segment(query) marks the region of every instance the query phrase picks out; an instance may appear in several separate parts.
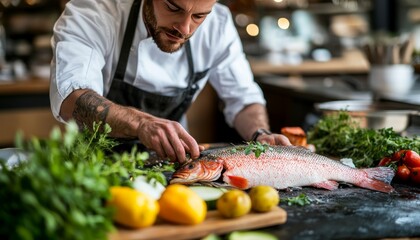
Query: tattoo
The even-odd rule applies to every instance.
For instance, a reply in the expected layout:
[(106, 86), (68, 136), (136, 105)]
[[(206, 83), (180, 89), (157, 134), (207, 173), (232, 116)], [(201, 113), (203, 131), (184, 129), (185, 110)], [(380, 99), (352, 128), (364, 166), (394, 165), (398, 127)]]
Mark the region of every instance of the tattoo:
[(75, 104), (75, 108), (72, 115), (75, 120), (80, 127), (87, 126), (93, 126), (94, 122), (98, 123), (100, 122), (104, 123), (108, 115), (110, 105), (109, 101), (102, 97), (91, 91), (87, 91), (80, 96), (77, 100)]

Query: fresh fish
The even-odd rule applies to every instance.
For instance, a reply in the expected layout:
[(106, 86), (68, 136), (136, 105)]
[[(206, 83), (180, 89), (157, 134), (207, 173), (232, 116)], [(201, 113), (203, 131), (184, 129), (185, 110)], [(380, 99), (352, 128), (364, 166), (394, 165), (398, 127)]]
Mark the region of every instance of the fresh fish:
[(184, 165), (173, 174), (170, 183), (174, 183), (191, 184), (197, 182), (213, 182), (223, 176), (223, 182), (231, 186), (241, 189), (247, 189), (259, 185), (269, 185), (278, 189), (283, 189), (291, 187), (312, 186), (332, 190), (337, 189), (340, 182), (349, 183), (359, 187), (378, 191), (388, 193), (394, 190), (390, 183), (395, 173), (391, 168), (385, 167), (380, 167), (360, 169), (350, 167), (340, 162), (312, 152), (302, 147), (290, 146), (269, 146), (258, 156), (252, 152), (246, 154), (245, 150), (249, 145), (240, 145), (203, 151), (199, 158)]

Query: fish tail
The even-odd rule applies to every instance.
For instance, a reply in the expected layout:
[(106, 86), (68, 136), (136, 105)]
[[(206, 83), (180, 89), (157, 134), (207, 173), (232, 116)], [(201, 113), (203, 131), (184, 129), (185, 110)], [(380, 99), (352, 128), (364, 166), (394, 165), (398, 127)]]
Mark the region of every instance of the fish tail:
[(374, 167), (376, 168), (371, 168), (363, 169), (363, 170), (367, 175), (369, 178), (379, 180), (389, 184), (392, 180), (395, 174), (394, 170), (392, 168), (388, 167)]
[(363, 169), (362, 170), (367, 176), (367, 177), (355, 184), (358, 186), (365, 188), (382, 192), (389, 193), (394, 191), (394, 189), (390, 184), (390, 183), (393, 178), (395, 174), (394, 170), (388, 167), (377, 167), (373, 168)]

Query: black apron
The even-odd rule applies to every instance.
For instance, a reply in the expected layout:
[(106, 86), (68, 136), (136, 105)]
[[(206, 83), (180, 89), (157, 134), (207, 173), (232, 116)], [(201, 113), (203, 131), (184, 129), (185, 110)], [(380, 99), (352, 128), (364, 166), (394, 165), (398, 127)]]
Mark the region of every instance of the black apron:
[(185, 45), (189, 67), (189, 80), (187, 88), (178, 88), (174, 96), (165, 96), (150, 92), (145, 91), (123, 81), (130, 51), (135, 32), (140, 10), (141, 0), (134, 0), (133, 4), (131, 8), (123, 40), (123, 42), (116, 71), (109, 91), (107, 95), (108, 99), (118, 104), (126, 106), (132, 106), (155, 116), (176, 121), (180, 121), (182, 116), (185, 114), (192, 102), (193, 97), (198, 89), (197, 82), (207, 74), (208, 69), (202, 72), (194, 73), (194, 67), (190, 44), (188, 40)]

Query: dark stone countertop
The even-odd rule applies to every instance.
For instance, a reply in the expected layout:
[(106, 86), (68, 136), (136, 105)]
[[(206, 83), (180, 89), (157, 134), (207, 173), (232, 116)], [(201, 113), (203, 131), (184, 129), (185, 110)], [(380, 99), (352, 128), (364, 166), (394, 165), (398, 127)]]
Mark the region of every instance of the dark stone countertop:
[[(410, 185), (392, 181), (391, 185), (395, 188), (395, 192), (389, 194), (356, 187), (348, 184), (341, 184), (338, 189), (332, 191), (310, 187), (297, 188), (290, 190), (279, 190), (280, 199), (295, 197), (303, 193), (311, 200), (311, 204), (303, 206), (289, 205), (284, 201), (278, 205), (287, 211), (287, 220), (285, 224), (260, 229), (256, 229), (274, 234), (280, 240), (311, 240), (358, 239), (413, 238), (420, 239), (420, 186)], [(209, 144), (209, 148), (214, 148), (226, 146), (226, 142), (216, 144)], [(157, 157), (151, 153), (150, 162), (156, 161)], [(165, 175), (170, 181), (172, 173), (166, 171)]]
[(326, 239), (362, 239), (405, 238), (420, 237), (420, 187), (411, 186), (397, 183), (392, 185), (397, 189), (395, 193), (388, 194), (350, 186), (346, 185), (341, 185), (339, 189), (334, 191), (325, 190), (308, 187), (292, 191), (279, 191), (280, 198), (284, 199), (297, 196), (302, 193), (309, 197), (313, 202), (309, 205), (302, 206), (292, 205), (289, 206), (286, 202), (281, 202), (279, 206), (285, 209), (289, 215), (285, 224), (262, 229), (275, 235), (281, 240)]

